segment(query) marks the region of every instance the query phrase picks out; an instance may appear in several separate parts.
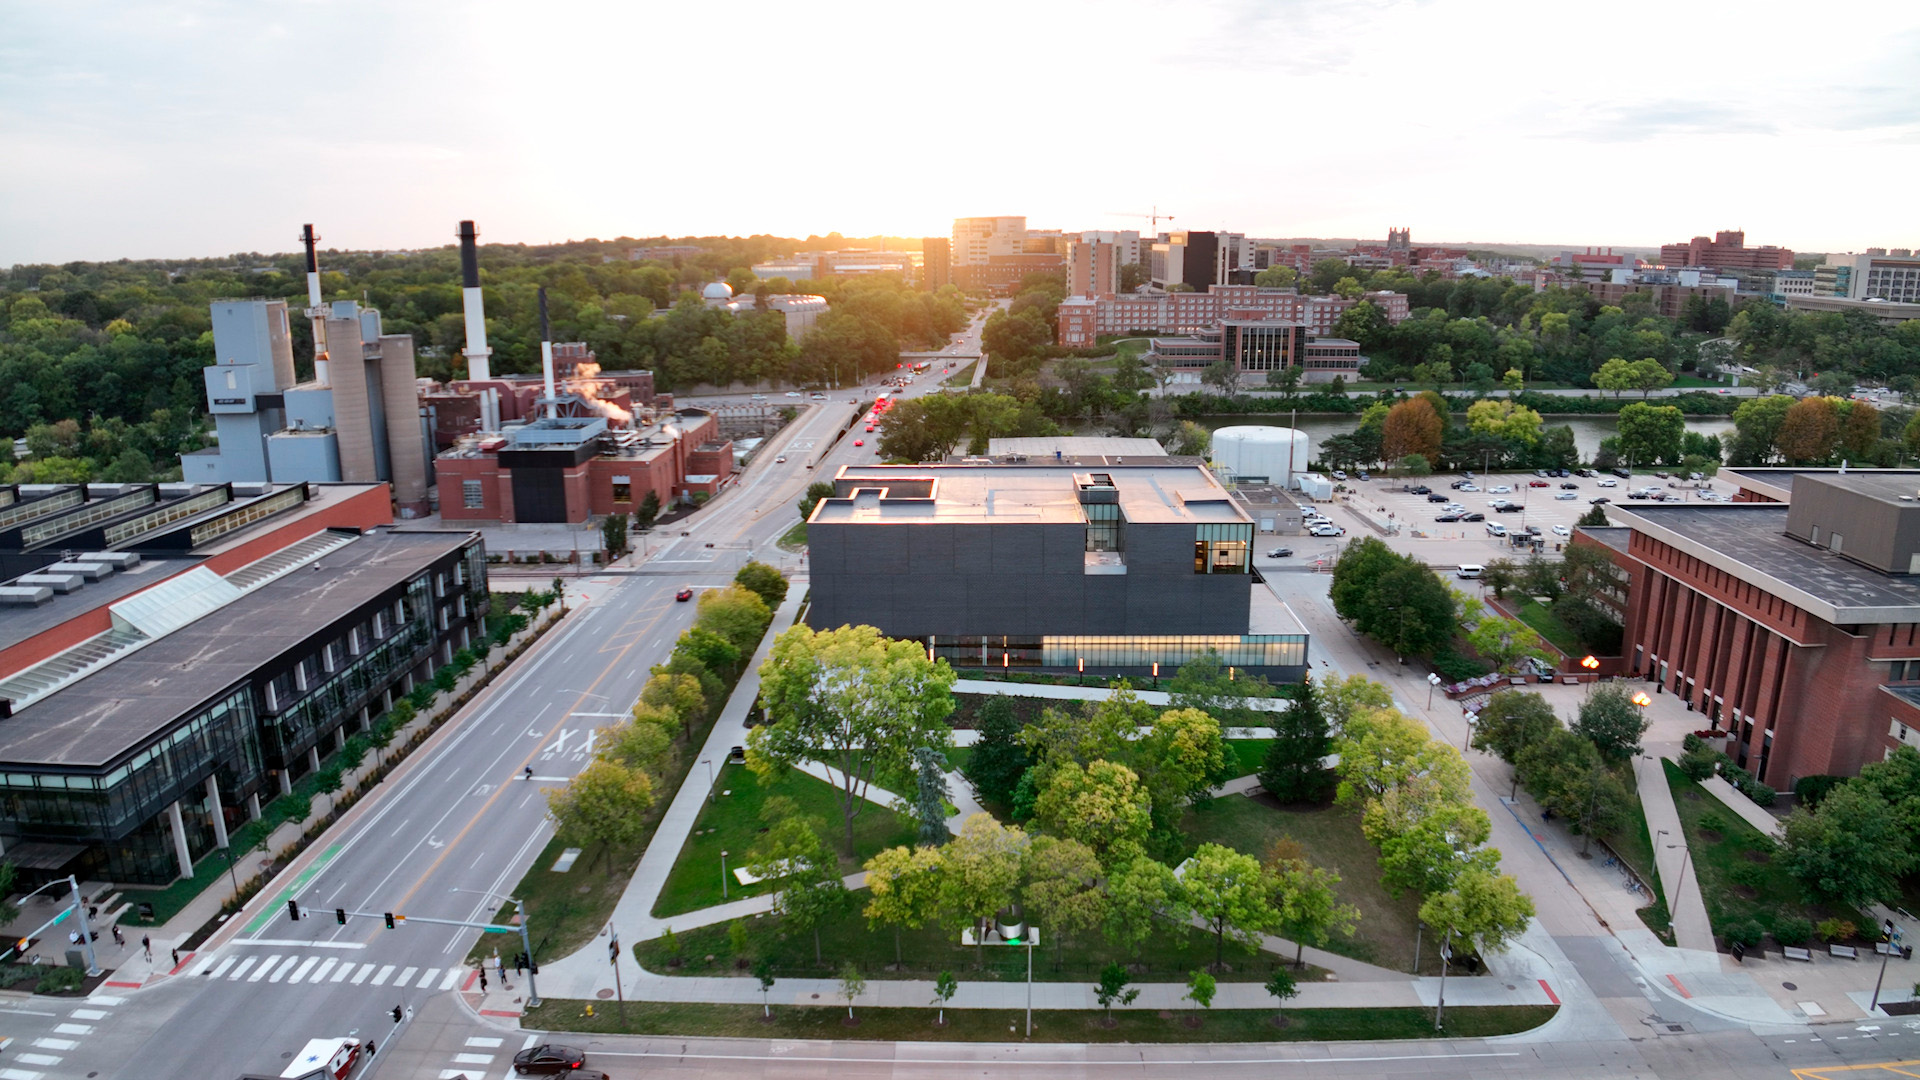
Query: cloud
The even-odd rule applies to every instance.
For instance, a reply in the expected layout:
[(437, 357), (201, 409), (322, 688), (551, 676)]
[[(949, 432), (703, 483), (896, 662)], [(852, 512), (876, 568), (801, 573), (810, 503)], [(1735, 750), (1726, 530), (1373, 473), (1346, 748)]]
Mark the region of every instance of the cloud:
[(1613, 106), (1581, 107), (1569, 114), (1566, 109), (1558, 112), (1567, 122), (1535, 130), (1535, 136), (1607, 143), (1636, 142), (1671, 135), (1715, 136), (1720, 135), (1771, 135), (1779, 132), (1775, 123), (1759, 113), (1719, 104), (1671, 99)]

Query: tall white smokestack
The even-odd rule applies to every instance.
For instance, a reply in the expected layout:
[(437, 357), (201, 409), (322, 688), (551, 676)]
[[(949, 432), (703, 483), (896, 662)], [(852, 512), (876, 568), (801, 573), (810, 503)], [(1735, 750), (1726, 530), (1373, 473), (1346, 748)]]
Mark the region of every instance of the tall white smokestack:
[(467, 346), (464, 353), (468, 362), (468, 379), (473, 380), (490, 380), (490, 350), (487, 344), (483, 301), (478, 272), (477, 253), (477, 233), (473, 220), (459, 222), (458, 236), (460, 241), (463, 285), (463, 301)]
[(310, 320), (314, 345), (315, 381), (321, 385), (330, 385), (330, 372), (325, 327), (326, 312), (323, 305), (319, 273), (317, 267), (316, 243), (319, 239), (314, 233), (312, 224), (305, 224), (301, 238), (305, 249), (309, 306), (305, 312)]
[(546, 291), (542, 286), (538, 292), (538, 303), (541, 326), (541, 343), (545, 397), (548, 403), (547, 408), (548, 417), (557, 416), (558, 406), (555, 400), (556, 395), (554, 365)]

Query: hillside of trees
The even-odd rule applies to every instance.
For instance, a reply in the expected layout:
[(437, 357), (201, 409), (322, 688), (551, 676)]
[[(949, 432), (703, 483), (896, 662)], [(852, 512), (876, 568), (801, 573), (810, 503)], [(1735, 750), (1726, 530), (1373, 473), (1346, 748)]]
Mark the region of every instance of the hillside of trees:
[[(767, 236), (627, 239), (546, 245), (482, 245), (480, 259), (495, 373), (533, 373), (539, 365), (537, 290), (547, 288), (554, 340), (588, 342), (606, 369), (651, 369), (661, 390), (739, 381), (820, 385), (893, 368), (902, 349), (937, 347), (966, 324), (966, 300), (953, 288), (929, 295), (887, 275), (799, 282), (755, 280), (747, 266), (787, 252), (881, 245), (831, 234), (798, 240)], [(306, 303), (302, 255), (246, 253), (215, 259), (21, 265), (0, 272), (0, 436), (28, 439), (34, 461), (11, 464), (11, 449), (0, 450), (0, 481), (141, 480), (179, 475), (175, 454), (202, 446), (206, 425), (200, 368), (214, 360), (208, 303), (221, 297), (283, 297), (297, 313)], [(324, 299), (354, 299), (381, 309), (386, 331), (414, 336), (420, 375), (442, 379), (465, 373), (458, 352), (465, 342), (457, 247), (411, 252), (322, 252)], [(727, 314), (699, 303), (700, 286), (725, 278), (742, 297), (796, 291), (825, 295), (833, 306), (801, 343), (789, 341), (778, 313)], [(629, 261), (629, 248), (668, 243), (698, 245), (704, 252), (669, 263)], [(300, 377), (311, 376), (311, 340), (305, 318), (291, 319)]]

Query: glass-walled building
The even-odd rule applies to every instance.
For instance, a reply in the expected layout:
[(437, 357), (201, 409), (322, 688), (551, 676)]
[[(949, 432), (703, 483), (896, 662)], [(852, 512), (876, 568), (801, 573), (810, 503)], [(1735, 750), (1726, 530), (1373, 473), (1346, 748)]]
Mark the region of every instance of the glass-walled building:
[[(0, 723), (0, 845), (27, 885), (70, 873), (131, 884), (163, 884), (191, 873), (194, 862), (226, 845), (229, 832), (251, 817), (411, 687), (480, 634), (488, 602), (484, 548), (474, 532), (335, 531), (317, 534), (222, 576), (201, 566), (112, 605), (115, 630), (75, 645), (70, 672)], [(56, 672), (66, 656), (47, 661)]]
[(843, 467), (810, 518), (811, 605), (806, 620), (817, 628), (869, 623), (891, 637), (917, 640), (958, 667), (1023, 667), (1094, 673), (1152, 673), (1155, 664), (1172, 667), (1212, 650), (1227, 663), (1278, 679), (1296, 679), (1308, 663), (1306, 633), (1250, 633), (1252, 598), (1259, 581), (1251, 563), (1255, 524), (1204, 467), (1145, 458), (1141, 463), (1089, 467), (1013, 464)]

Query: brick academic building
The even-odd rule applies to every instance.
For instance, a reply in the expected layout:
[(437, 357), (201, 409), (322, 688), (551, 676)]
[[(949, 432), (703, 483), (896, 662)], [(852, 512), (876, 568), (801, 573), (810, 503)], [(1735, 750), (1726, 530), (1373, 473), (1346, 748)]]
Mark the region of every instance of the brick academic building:
[(1603, 544), (1631, 578), (1625, 603), (1624, 666), (1703, 714), (1702, 727), (1725, 731), (1724, 750), (1763, 782), (1784, 791), (1803, 775), (1852, 774), (1901, 745), (1920, 744), (1920, 511), (1920, 473), (1896, 471), (1764, 470), (1769, 476), (1751, 483), (1732, 473), (1748, 501), (1727, 505), (1616, 505), (1608, 508), (1617, 528), (1582, 530), (1577, 542)]

